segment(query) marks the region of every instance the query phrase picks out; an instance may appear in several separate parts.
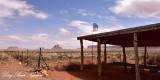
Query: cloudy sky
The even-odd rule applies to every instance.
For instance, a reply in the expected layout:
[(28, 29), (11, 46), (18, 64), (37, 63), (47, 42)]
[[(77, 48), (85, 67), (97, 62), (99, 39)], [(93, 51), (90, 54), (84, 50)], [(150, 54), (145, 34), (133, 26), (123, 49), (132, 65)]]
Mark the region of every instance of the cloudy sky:
[[(121, 29), (143, 25), (155, 23), (158, 23), (160, 20), (160, 0), (0, 0), (0, 48), (6, 48), (10, 46), (18, 46), (24, 48), (30, 48), (28, 49), (40, 47), (39, 46), (47, 48), (52, 48), (55, 44), (59, 44), (60, 45), (64, 48), (75, 49), (79, 47), (79, 41), (77, 41), (77, 36), (89, 34), (92, 34), (92, 25), (95, 21), (99, 26), (99, 31), (97, 32), (104, 32), (116, 30)], [(91, 44), (91, 42), (85, 42), (85, 46)]]

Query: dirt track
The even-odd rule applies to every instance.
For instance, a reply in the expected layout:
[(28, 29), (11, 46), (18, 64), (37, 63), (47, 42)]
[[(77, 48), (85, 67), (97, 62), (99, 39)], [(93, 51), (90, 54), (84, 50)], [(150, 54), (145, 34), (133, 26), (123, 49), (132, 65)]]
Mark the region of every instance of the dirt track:
[(22, 66), (18, 60), (16, 60), (8, 55), (9, 54), (1, 53), (4, 55), (8, 57), (8, 61), (3, 61), (0, 65), (0, 80), (46, 80), (48, 79), (40, 76), (42, 75), (38, 75), (32, 74), (27, 72), (27, 69), (26, 69)]

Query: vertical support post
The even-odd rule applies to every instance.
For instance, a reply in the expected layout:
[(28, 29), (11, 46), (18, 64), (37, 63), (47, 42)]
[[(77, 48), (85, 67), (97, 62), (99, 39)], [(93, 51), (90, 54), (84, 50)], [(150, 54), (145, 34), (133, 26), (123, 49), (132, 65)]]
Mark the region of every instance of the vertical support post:
[(144, 57), (144, 65), (146, 65), (146, 61), (147, 51), (147, 47), (145, 45)]
[(92, 65), (93, 63), (93, 40), (92, 42)]
[(83, 70), (84, 58), (83, 45), (83, 41), (84, 40), (80, 39), (81, 51), (81, 63), (80, 70)]
[(23, 52), (22, 50), (22, 63), (24, 58)]
[[(21, 52), (17, 51), (18, 55), (19, 56), (21, 55), (19, 53)], [(18, 60), (20, 60), (20, 56), (19, 58), (18, 56)], [(15, 52), (16, 52), (16, 51), (15, 50)]]
[(126, 57), (125, 47), (123, 45), (123, 59), (124, 67), (124, 71), (127, 72), (127, 67), (126, 62), (127, 64)]
[(41, 47), (40, 49), (38, 62), (38, 69), (40, 69), (40, 65), (41, 57)]
[(139, 67), (139, 63), (138, 50), (138, 44), (137, 33), (133, 33), (135, 34), (132, 36), (134, 36), (134, 40), (133, 41), (134, 46), (135, 60), (135, 68), (136, 76), (136, 80), (140, 80), (140, 74)]
[(98, 44), (97, 48), (98, 58), (97, 57), (98, 63), (98, 76), (101, 76), (102, 72), (101, 57), (101, 43), (100, 38), (97, 38), (97, 46)]
[(107, 62), (106, 59), (106, 44), (104, 44), (104, 65), (105, 67)]

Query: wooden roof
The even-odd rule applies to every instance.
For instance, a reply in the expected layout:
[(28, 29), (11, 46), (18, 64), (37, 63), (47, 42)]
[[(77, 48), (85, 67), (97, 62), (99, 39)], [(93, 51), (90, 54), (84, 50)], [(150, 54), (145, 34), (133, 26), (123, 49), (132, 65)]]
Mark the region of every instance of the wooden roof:
[(133, 33), (137, 33), (138, 39), (138, 46), (142, 46), (140, 47), (147, 46), (160, 46), (160, 23), (156, 23), (158, 24), (153, 24), (142, 26), (140, 26), (132, 28), (125, 29), (119, 30), (108, 32), (107, 32), (96, 34), (81, 36), (77, 37), (78, 40), (83, 39), (83, 40), (87, 40), (97, 42), (97, 38), (100, 38), (101, 39), (101, 43), (104, 44), (109, 44), (123, 46), (129, 47), (133, 47)]

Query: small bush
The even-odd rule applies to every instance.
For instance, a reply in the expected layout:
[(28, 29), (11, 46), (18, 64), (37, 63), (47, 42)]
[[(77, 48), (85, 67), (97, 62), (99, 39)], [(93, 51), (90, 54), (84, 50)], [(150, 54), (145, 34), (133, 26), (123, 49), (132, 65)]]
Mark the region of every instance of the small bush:
[(58, 71), (71, 71), (80, 70), (80, 65), (75, 63), (70, 62), (69, 64), (65, 65), (59, 65), (55, 66), (55, 68), (54, 69)]
[(147, 63), (147, 64), (152, 65), (157, 65), (160, 61), (160, 55), (155, 55), (157, 56), (152, 56), (148, 58)]
[[(79, 71), (80, 69), (80, 63), (71, 62), (66, 65), (58, 65), (54, 67), (55, 70), (60, 71)], [(90, 64), (84, 64), (84, 68), (87, 69), (89, 69), (95, 67), (97, 65), (93, 64), (89, 63)]]
[(8, 61), (8, 57), (1, 54), (0, 55), (0, 61)]
[(80, 64), (75, 63), (71, 62), (66, 66), (66, 70), (69, 71), (81, 70), (80, 69)]

